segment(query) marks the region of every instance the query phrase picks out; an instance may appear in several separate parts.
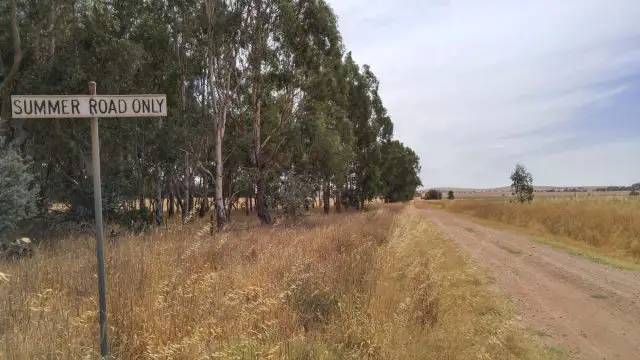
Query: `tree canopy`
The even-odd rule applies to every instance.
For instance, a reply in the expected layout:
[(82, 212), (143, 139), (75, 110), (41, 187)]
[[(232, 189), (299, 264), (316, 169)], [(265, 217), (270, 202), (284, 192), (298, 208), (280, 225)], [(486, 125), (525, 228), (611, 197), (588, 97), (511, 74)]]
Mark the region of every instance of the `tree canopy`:
[(510, 177), (512, 183), (511, 187), (513, 191), (515, 197), (520, 203), (529, 202), (533, 201), (533, 178), (531, 174), (527, 170), (525, 166), (521, 164), (516, 164), (515, 168)]
[(449, 200), (453, 200), (455, 199), (455, 195), (454, 192), (455, 191), (449, 190), (447, 195), (447, 199)]
[(442, 200), (443, 196), (443, 194), (440, 190), (434, 189), (430, 189), (424, 194), (423, 198), (426, 200)]
[[(327, 212), (332, 199), (337, 211), (345, 207), (363, 208), (366, 202), (380, 196), (388, 201), (410, 200), (419, 184), (419, 159), (416, 153), (393, 138), (393, 124), (379, 93), (379, 82), (369, 65), (358, 65), (346, 50), (333, 11), (325, 1), (296, 0), (116, 1), (68, 1), (38, 2), (11, 0), (0, 3), (0, 48), (0, 135), (7, 137), (6, 148), (33, 159), (31, 169), (37, 183), (40, 210), (46, 211), (52, 203), (68, 204), (74, 217), (90, 217), (93, 205), (90, 159), (89, 122), (78, 119), (34, 120), (10, 119), (10, 95), (15, 94), (87, 94), (87, 81), (96, 81), (98, 94), (166, 93), (169, 112), (167, 118), (109, 119), (100, 122), (103, 192), (106, 215), (114, 219), (131, 208), (147, 208), (150, 198), (157, 223), (161, 223), (165, 209), (169, 216), (180, 214), (185, 222), (198, 212), (203, 217), (211, 208), (219, 227), (223, 227), (232, 209), (239, 206), (240, 200), (266, 224), (272, 222), (271, 209), (288, 206), (322, 194)], [(282, 196), (287, 185), (297, 190)]]

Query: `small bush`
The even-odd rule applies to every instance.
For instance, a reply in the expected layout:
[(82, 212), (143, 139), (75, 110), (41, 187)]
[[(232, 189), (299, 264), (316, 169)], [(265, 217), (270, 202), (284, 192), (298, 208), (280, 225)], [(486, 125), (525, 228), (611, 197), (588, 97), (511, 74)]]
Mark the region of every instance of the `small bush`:
[(443, 196), (442, 192), (438, 190), (434, 189), (431, 189), (425, 193), (424, 198), (426, 200), (441, 200)]
[(0, 137), (0, 244), (4, 236), (9, 239), (8, 233), (14, 230), (20, 221), (31, 218), (37, 214), (37, 198), (39, 190), (34, 181), (35, 178), (30, 171), (29, 164), (14, 151), (10, 149), (4, 149), (4, 140)]
[(152, 224), (153, 220), (153, 214), (147, 208), (143, 208), (139, 210), (138, 209), (134, 210), (127, 211), (121, 214), (117, 217), (117, 221), (120, 226), (127, 229), (131, 230), (135, 233), (139, 233), (144, 231)]

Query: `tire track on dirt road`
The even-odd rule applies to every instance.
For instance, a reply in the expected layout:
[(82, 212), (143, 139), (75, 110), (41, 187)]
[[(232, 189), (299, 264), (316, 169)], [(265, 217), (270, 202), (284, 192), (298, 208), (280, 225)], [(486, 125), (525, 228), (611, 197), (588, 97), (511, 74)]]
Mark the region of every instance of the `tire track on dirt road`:
[(572, 359), (618, 359), (629, 360), (640, 359), (640, 272), (621, 270), (569, 254), (561, 250), (535, 243), (523, 236), (482, 226), (464, 217), (434, 209), (423, 209), (423, 213), (432, 221), (455, 243), (493, 276), (498, 287), (513, 298), (517, 310), (525, 324), (532, 326), (543, 334), (542, 340), (546, 345), (564, 348)]

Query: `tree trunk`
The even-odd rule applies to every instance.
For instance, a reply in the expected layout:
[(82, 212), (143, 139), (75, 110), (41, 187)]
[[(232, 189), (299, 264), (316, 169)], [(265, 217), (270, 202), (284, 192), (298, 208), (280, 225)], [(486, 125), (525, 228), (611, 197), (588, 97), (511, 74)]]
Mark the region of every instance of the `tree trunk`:
[(262, 223), (268, 225), (272, 224), (272, 221), (266, 201), (265, 190), (265, 186), (264, 175), (261, 169), (260, 171), (257, 183), (256, 202), (256, 206), (257, 214)]
[(189, 212), (188, 209), (189, 203), (189, 199), (188, 201), (189, 196), (188, 191), (189, 193), (188, 187), (184, 189), (184, 191), (183, 195), (181, 198), (179, 202), (179, 206), (181, 211), (181, 215), (183, 224), (185, 224), (188, 220), (188, 216)]
[(183, 194), (181, 203), (182, 219), (183, 223), (184, 223), (188, 222), (189, 214), (189, 209), (190, 205), (189, 201), (190, 197), (189, 190), (189, 186), (186, 186)]
[[(12, 129), (17, 132), (9, 144), (9, 147), (17, 150), (21, 147), (24, 140), (22, 140), (24, 130), (22, 127), (23, 119), (10, 119), (10, 93), (14, 82), (18, 75), (23, 56), (18, 20), (17, 0), (14, 0), (10, 2), (10, 12), (11, 10), (10, 24), (13, 46), (13, 63), (8, 73), (2, 75), (6, 75), (4, 81), (0, 81), (0, 101), (3, 101), (0, 105), (0, 127), (3, 121), (8, 121)], [(0, 69), (1, 72), (5, 69)]]
[[(162, 195), (162, 190), (163, 184), (162, 173), (161, 168), (159, 162), (156, 166), (155, 172), (156, 192), (156, 203), (158, 204), (155, 209), (156, 213), (156, 223), (158, 226), (162, 224), (163, 220), (164, 210), (164, 199)], [(163, 121), (162, 117), (159, 117), (157, 122), (158, 132), (160, 134), (162, 130), (163, 125)], [(158, 154), (161, 152), (161, 148), (159, 147), (157, 148)]]
[(200, 218), (204, 218), (206, 215), (209, 208), (209, 201), (208, 197), (205, 197), (201, 199), (201, 201), (199, 211), (199, 216)]
[(342, 188), (340, 187), (339, 186), (336, 192), (335, 203), (335, 209), (336, 213), (341, 213), (342, 211)]
[(181, 218), (182, 216), (182, 211), (183, 213), (182, 207), (183, 209), (183, 203), (181, 198), (179, 194), (176, 194), (177, 213), (181, 214)]
[[(140, 211), (147, 210), (146, 201), (145, 175), (143, 170), (140, 170), (139, 174), (140, 188)], [(137, 141), (136, 143), (136, 151), (138, 152), (140, 161), (139, 161), (138, 165), (140, 165), (140, 169), (144, 168), (145, 163), (145, 150), (144, 152), (145, 144), (145, 137), (143, 132), (142, 143), (140, 147)]]
[(223, 186), (223, 169), (222, 146), (222, 130), (219, 126), (216, 132), (216, 144), (215, 148), (216, 158), (215, 190), (216, 225), (219, 231), (225, 227), (227, 223), (227, 217), (225, 212)]
[(231, 184), (230, 173), (227, 179), (225, 179), (225, 184), (226, 190), (223, 194), (224, 197), (226, 194), (226, 199), (227, 208), (226, 212), (227, 220), (228, 222), (230, 220), (232, 211), (235, 206), (237, 200), (232, 194), (232, 188)]
[(163, 211), (164, 213), (163, 204), (164, 200), (162, 196), (162, 179), (160, 166), (156, 164), (156, 172), (155, 176), (156, 184), (156, 194), (155, 199), (156, 207), (155, 211), (156, 215), (156, 223), (158, 226), (162, 224), (163, 220)]
[(227, 220), (230, 220), (231, 218), (232, 211), (235, 205), (235, 201), (232, 200), (234, 199), (229, 198), (227, 206), (226, 214), (227, 216)]
[(184, 187), (184, 192), (183, 196), (181, 200), (182, 220), (184, 225), (188, 220), (189, 213), (190, 207), (190, 202), (191, 197), (190, 190), (191, 183), (189, 167), (189, 162), (188, 153), (185, 153), (185, 160), (184, 179), (183, 183)]
[(203, 174), (202, 179), (203, 196), (201, 202), (199, 212), (199, 217), (202, 218), (206, 216), (207, 211), (209, 208), (209, 199), (208, 194), (209, 190), (208, 185), (209, 187), (209, 180), (208, 182), (206, 175), (208, 174)]
[(258, 177), (256, 195), (256, 208), (257, 214), (262, 223), (268, 225), (272, 224), (272, 221), (266, 201), (265, 190), (265, 176), (261, 156), (261, 141), (260, 132), (261, 116), (260, 112), (261, 108), (259, 100), (258, 102), (254, 103), (254, 117), (253, 121), (254, 149), (255, 163), (258, 168)]
[(175, 200), (174, 195), (173, 186), (170, 185), (169, 188), (168, 208), (168, 217), (173, 217), (175, 210)]
[(328, 215), (330, 211), (330, 184), (328, 180), (326, 180), (323, 187), (323, 209), (325, 214)]

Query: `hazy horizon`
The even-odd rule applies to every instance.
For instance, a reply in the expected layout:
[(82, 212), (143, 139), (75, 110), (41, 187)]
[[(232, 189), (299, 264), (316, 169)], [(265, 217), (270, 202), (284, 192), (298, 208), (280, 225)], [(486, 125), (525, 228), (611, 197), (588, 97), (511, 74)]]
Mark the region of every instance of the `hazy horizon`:
[[(631, 184), (617, 184), (595, 185), (555, 185), (535, 184), (534, 182), (534, 189), (545, 188), (552, 188), (556, 189), (569, 188), (583, 188), (587, 189), (598, 188), (623, 186), (626, 187), (633, 185)], [(505, 185), (492, 187), (467, 187), (445, 186), (423, 186), (418, 188), (418, 190), (441, 189), (449, 189), (456, 190), (454, 189), (467, 190), (489, 190), (506, 188), (510, 188), (510, 183)]]
[(545, 0), (525, 3), (502, 0), (476, 1), (466, 0), (394, 1), (372, 0), (329, 0), (337, 15), (346, 48), (352, 50), (356, 62), (369, 64), (379, 79), (381, 96), (395, 125), (395, 137), (416, 151), (421, 158), (423, 186), (431, 187), (492, 188), (504, 186), (515, 164), (522, 161), (534, 176), (534, 183), (546, 186), (567, 186), (554, 184), (597, 184), (628, 185), (640, 181), (640, 168), (637, 164), (637, 156), (640, 152), (640, 101), (640, 35), (640, 2), (629, 0), (559, 1)]

